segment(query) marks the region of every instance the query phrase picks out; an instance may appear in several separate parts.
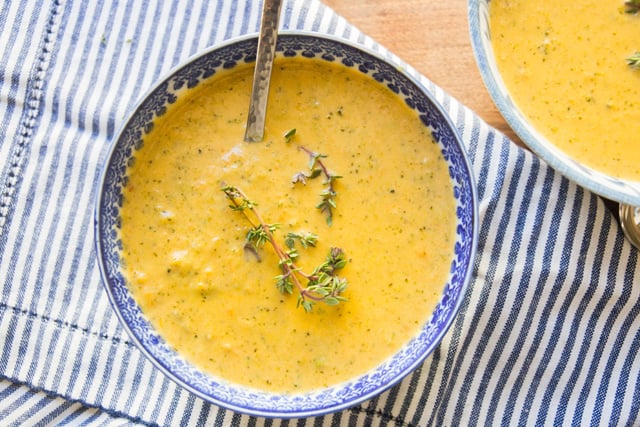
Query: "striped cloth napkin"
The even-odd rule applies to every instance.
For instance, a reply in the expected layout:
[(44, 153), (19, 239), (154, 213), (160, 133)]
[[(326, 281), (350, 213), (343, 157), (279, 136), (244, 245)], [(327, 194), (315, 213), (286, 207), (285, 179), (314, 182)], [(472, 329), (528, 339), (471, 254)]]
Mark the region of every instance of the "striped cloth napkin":
[[(136, 102), (161, 76), (196, 52), (234, 36), (258, 31), (261, 3), (253, 0), (129, 1), (24, 0), (0, 2), (0, 425), (297, 425), (302, 426), (375, 425), (423, 426), (434, 425), (640, 424), (640, 297), (638, 253), (626, 242), (615, 219), (600, 198), (580, 188), (482, 122), (476, 115), (414, 71), (452, 116), (466, 144), (477, 179), (481, 219), (480, 239), (473, 280), (459, 315), (440, 346), (411, 376), (381, 395), (349, 410), (315, 419), (282, 421), (252, 418), (215, 407), (180, 388), (153, 367), (125, 334), (110, 306), (99, 276), (93, 242), (93, 212), (99, 171), (115, 133)], [(392, 55), (317, 0), (289, 0), (283, 5), (281, 27), (331, 33)]]

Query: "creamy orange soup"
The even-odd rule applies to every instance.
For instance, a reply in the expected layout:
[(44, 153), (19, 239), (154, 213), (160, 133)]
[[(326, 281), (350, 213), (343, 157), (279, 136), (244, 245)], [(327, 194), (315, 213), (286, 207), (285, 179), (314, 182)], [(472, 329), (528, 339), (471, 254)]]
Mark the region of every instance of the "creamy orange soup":
[[(431, 135), (415, 114), (390, 90), (358, 72), (318, 60), (280, 59), (276, 64), (271, 87), (265, 137), (262, 143), (243, 143), (252, 72), (250, 66), (242, 66), (213, 77), (184, 96), (156, 121), (130, 169), (122, 210), (122, 234), (125, 274), (137, 301), (154, 326), (189, 361), (220, 378), (260, 389), (291, 392), (305, 391), (335, 384), (370, 370), (404, 345), (429, 319), (445, 283), (452, 260), (455, 235), (455, 205), (447, 165)], [(259, 258), (244, 248), (248, 224), (242, 214), (229, 208), (230, 203), (221, 189), (225, 185), (236, 185), (256, 203), (265, 222), (281, 224), (276, 236), (290, 232), (312, 232), (318, 236), (317, 246), (299, 250), (298, 266), (309, 270), (323, 260), (330, 247), (341, 247), (349, 261), (339, 274), (349, 282), (343, 296), (349, 300), (333, 307), (317, 302), (309, 313), (297, 306), (297, 294), (283, 294), (276, 288), (274, 277), (280, 273), (277, 256), (268, 244), (261, 249)], [(323, 187), (322, 178), (308, 180), (306, 185), (292, 183), (292, 176), (306, 169), (310, 158), (298, 145), (328, 156), (322, 159), (329, 170), (343, 178), (337, 179), (332, 225), (317, 207)], [(283, 135), (295, 127), (295, 137), (288, 143)]]
[(491, 0), (489, 4), (492, 41), (498, 67), (506, 85), (518, 106), (537, 129), (569, 156), (594, 169), (615, 177), (636, 181), (640, 181), (640, 147), (637, 140), (640, 130), (640, 70), (627, 65), (626, 58), (640, 50), (640, 15), (625, 13), (624, 0), (535, 1), (519, 0)]

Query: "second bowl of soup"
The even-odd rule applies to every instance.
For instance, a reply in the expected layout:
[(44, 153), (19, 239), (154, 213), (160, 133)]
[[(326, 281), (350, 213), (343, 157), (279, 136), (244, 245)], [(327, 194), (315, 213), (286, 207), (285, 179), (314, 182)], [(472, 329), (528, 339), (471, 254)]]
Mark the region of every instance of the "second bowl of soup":
[(552, 166), (582, 186), (607, 198), (623, 203), (640, 206), (640, 152), (637, 148), (637, 136), (640, 131), (640, 22), (640, 13), (627, 2), (615, 0), (581, 0), (576, 2), (501, 0), (470, 0), (468, 9), (471, 39), (480, 72), (491, 96), (508, 123), (529, 147)]

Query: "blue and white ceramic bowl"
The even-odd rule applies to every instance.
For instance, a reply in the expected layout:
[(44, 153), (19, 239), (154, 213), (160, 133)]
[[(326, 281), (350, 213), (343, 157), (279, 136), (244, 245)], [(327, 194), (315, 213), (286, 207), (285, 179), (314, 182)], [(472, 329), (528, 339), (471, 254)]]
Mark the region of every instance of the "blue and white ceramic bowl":
[(118, 236), (123, 187), (127, 179), (127, 165), (141, 145), (141, 139), (152, 126), (155, 119), (165, 113), (167, 105), (176, 101), (179, 96), (219, 70), (245, 62), (255, 62), (257, 37), (244, 37), (203, 52), (172, 72), (146, 95), (117, 135), (103, 171), (95, 215), (96, 246), (103, 281), (112, 304), (122, 324), (142, 351), (155, 366), (183, 387), (208, 401), (239, 412), (258, 416), (287, 418), (319, 415), (348, 408), (374, 396), (395, 384), (421, 364), (440, 342), (458, 312), (470, 279), (476, 246), (478, 221), (476, 192), (471, 168), (455, 126), (425, 88), (402, 72), (400, 67), (361, 47), (333, 38), (310, 34), (285, 32), (279, 36), (277, 54), (286, 57), (302, 56), (320, 58), (360, 70), (391, 88), (419, 113), (424, 125), (430, 127), (448, 164), (457, 202), (458, 226), (454, 260), (440, 301), (430, 321), (424, 325), (418, 334), (391, 358), (363, 376), (320, 390), (299, 394), (277, 394), (246, 388), (203, 373), (186, 361), (168, 345), (150, 324), (132, 296), (121, 271), (120, 259), (121, 243)]
[(560, 150), (531, 125), (528, 119), (519, 109), (511, 97), (502, 79), (497, 67), (491, 41), (491, 34), (489, 22), (489, 0), (468, 0), (468, 17), (471, 42), (480, 73), (491, 97), (508, 124), (530, 149), (555, 169), (578, 184), (608, 199), (633, 206), (640, 206), (640, 183), (616, 178), (604, 174), (580, 163)]

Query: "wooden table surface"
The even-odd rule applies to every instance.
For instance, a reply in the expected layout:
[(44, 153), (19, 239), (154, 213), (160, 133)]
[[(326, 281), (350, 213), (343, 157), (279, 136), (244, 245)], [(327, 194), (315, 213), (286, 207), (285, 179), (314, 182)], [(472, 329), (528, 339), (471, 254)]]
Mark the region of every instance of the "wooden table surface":
[(493, 103), (485, 87), (478, 71), (470, 41), (467, 14), (467, 0), (322, 0), (329, 6), (366, 34), (391, 51), (472, 110), (489, 124), (507, 135), (517, 144), (522, 145), (521, 141), (508, 126)]

